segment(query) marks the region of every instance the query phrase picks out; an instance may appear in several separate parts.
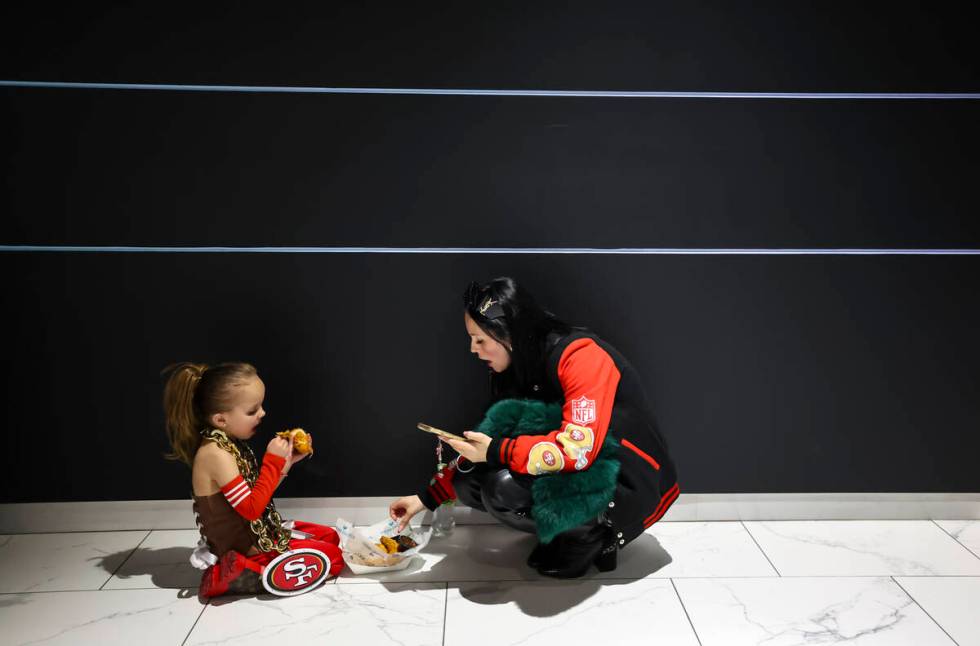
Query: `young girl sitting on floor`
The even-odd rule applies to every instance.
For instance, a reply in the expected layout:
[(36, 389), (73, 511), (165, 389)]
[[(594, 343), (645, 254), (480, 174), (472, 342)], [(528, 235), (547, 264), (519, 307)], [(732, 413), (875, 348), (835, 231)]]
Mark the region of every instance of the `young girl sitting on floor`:
[(329, 574), (334, 577), (343, 566), (337, 532), (332, 528), (296, 520), (291, 528), (309, 537), (294, 539), (290, 528), (285, 527), (272, 501), (272, 494), (294, 464), (307, 456), (293, 452), (292, 438), (275, 437), (269, 442), (260, 468), (251, 449), (245, 441), (252, 437), (265, 414), (263, 407), (265, 388), (254, 367), (246, 363), (225, 363), (210, 367), (202, 364), (182, 363), (165, 369), (170, 374), (163, 393), (167, 432), (173, 452), (166, 457), (179, 460), (191, 466), (194, 506), (202, 536), (217, 561), (204, 571), (200, 588), (200, 596), (208, 598), (228, 593), (247, 594), (261, 591), (260, 576), (264, 566), (282, 553), (293, 549), (310, 548), (322, 551), (330, 560)]

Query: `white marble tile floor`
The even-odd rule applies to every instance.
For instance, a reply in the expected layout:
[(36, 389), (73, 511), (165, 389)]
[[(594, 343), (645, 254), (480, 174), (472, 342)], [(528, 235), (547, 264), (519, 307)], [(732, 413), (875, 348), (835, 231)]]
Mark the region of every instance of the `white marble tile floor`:
[(445, 643), (472, 646), (497, 646), (545, 643), (554, 644), (627, 645), (660, 643), (681, 646), (697, 646), (698, 642), (671, 581), (663, 579), (591, 580), (581, 581), (481, 582), (449, 584), (445, 617)]
[(966, 547), (980, 558), (980, 521), (974, 520), (957, 520), (955, 521), (935, 521), (939, 526), (958, 542)]
[(790, 646), (800, 644), (842, 643), (868, 645), (924, 645), (955, 644), (945, 633), (890, 577), (837, 577), (831, 578), (781, 577), (761, 579), (682, 579), (676, 581), (676, 587), (703, 646), (738, 646), (743, 645)]
[(200, 574), (186, 562), (198, 536), (195, 530), (114, 531), (0, 535), (0, 644), (105, 644), (174, 645), (296, 643), (494, 646), (551, 642), (596, 645), (654, 643), (680, 646), (830, 644), (950, 644), (980, 646), (980, 525), (980, 521), (903, 521), (659, 522), (620, 553), (618, 569), (602, 574), (593, 568), (582, 580), (558, 581), (542, 577), (523, 563), (535, 539), (497, 525), (460, 525), (451, 537), (435, 539), (405, 571), (357, 577), (348, 570), (312, 593), (295, 597), (224, 597), (204, 603), (195, 596)]
[(959, 646), (980, 646), (980, 581), (980, 577), (895, 577), (895, 581), (915, 600), (917, 604), (953, 638)]
[(117, 532), (89, 532), (46, 534), (24, 534), (0, 536), (0, 593), (87, 590), (100, 590), (114, 573), (150, 533), (146, 531), (121, 531)]
[(935, 523), (928, 521), (810, 521), (744, 522), (746, 527), (782, 576), (812, 576), (971, 575), (980, 576), (980, 559)]
[(305, 595), (281, 598), (260, 598), (216, 599), (206, 607), (186, 642), (186, 646), (224, 644), (265, 646), (270, 643), (285, 644), (377, 645), (386, 644), (413, 646), (441, 644), (444, 630), (446, 583), (373, 583), (361, 585), (325, 585)]

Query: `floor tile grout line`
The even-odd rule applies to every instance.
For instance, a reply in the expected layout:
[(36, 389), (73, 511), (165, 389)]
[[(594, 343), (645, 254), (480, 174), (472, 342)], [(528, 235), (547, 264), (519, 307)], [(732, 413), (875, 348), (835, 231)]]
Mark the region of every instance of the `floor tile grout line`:
[[(475, 579), (444, 581), (351, 581), (337, 582), (338, 585), (364, 585), (393, 583), (409, 585), (447, 585), (466, 583), (523, 583), (527, 584), (546, 583), (573, 585), (591, 581), (603, 583), (613, 583), (624, 584), (628, 582), (680, 580), (757, 580), (796, 579), (878, 579), (896, 576), (913, 579), (921, 578), (980, 579), (980, 574), (901, 574), (880, 573), (876, 574), (840, 575), (729, 576), (688, 576), (621, 578), (594, 577), (587, 579), (566, 580), (544, 579)], [(181, 587), (165, 588), (156, 586), (103, 589), (88, 588), (84, 589), (21, 591), (0, 592), (0, 596), (70, 593), (108, 593), (159, 590), (179, 591), (185, 589), (194, 589), (196, 585)]]
[(959, 644), (949, 633), (918, 601), (909, 591), (905, 589), (897, 579), (896, 579), (894, 575), (889, 578), (908, 596), (910, 600), (926, 614), (949, 638), (953, 643), (959, 646)]
[[(621, 583), (633, 581), (663, 581), (671, 579), (690, 580), (761, 580), (784, 579), (869, 579), (896, 576), (913, 579), (924, 578), (980, 579), (980, 574), (912, 574), (877, 572), (879, 573), (850, 574), (756, 575), (673, 575), (669, 577), (595, 577), (565, 581), (547, 578), (537, 579), (507, 579), (503, 578), (487, 579), (419, 580), (353, 580), (335, 581), (335, 585), (403, 584), (408, 585), (448, 585), (460, 583), (524, 583), (528, 584), (545, 583), (573, 585), (587, 581)], [(191, 589), (196, 585), (177, 587), (144, 586), (106, 589), (78, 589), (0, 592), (0, 595), (100, 592), (112, 592), (142, 590), (174, 590)]]
[[(716, 580), (756, 579), (760, 580), (785, 579), (857, 579), (886, 578), (892, 576), (900, 576), (910, 578), (969, 578), (980, 579), (980, 574), (896, 574), (889, 572), (859, 574), (834, 574), (816, 575), (812, 574), (794, 575), (724, 575), (717, 576), (707, 575), (673, 575), (669, 577), (614, 577), (598, 576), (569, 580), (547, 578), (537, 579), (507, 579), (503, 578), (487, 579), (455, 579), (448, 581), (449, 584), (460, 583), (554, 583), (572, 585), (588, 581), (609, 582), (650, 581), (664, 581), (669, 579)], [(431, 584), (448, 583), (444, 580), (377, 580), (363, 581), (348, 580), (339, 583), (343, 585), (365, 585), (377, 583), (422, 584)]]
[(773, 563), (768, 555), (765, 551), (761, 546), (756, 538), (752, 533), (745, 523), (745, 521), (739, 521), (745, 531), (746, 531), (757, 547), (767, 560), (772, 568), (776, 573), (778, 577), (782, 577), (782, 575)]
[(152, 590), (159, 590), (176, 591), (196, 589), (198, 587), (196, 584), (191, 586), (175, 587), (160, 587), (156, 586), (140, 587), (116, 588), (105, 589), (101, 588), (68, 589), (58, 590), (43, 590), (31, 591), (9, 592), (0, 592), (0, 596), (9, 595), (41, 594), (60, 593), (95, 593), (106, 592), (110, 593), (117, 592), (126, 592)]
[(678, 589), (677, 588), (673, 578), (668, 579), (672, 586), (692, 629), (694, 633), (699, 646), (703, 646), (697, 631), (683, 601)]
[(445, 582), (444, 595), (444, 610), (443, 619), (442, 642), (442, 646), (445, 646), (446, 634), (447, 627), (446, 627), (448, 616), (448, 597), (449, 581)]
[(146, 534), (127, 556), (102, 584), (99, 588), (99, 591), (102, 591), (104, 587), (129, 560), (146, 540), (148, 539), (152, 532), (150, 529)]
[(125, 528), (107, 529), (87, 529), (58, 531), (4, 532), (0, 532), (0, 535), (7, 536), (25, 536), (48, 535), (74, 534), (91, 533), (114, 533), (137, 532), (150, 532), (159, 531), (163, 532), (170, 531), (192, 531), (196, 529), (191, 527), (187, 528), (157, 528), (135, 527), (123, 527)]
[(942, 531), (971, 554), (978, 559), (980, 559), (980, 555), (975, 552), (969, 547), (963, 543), (955, 536), (954, 536), (943, 527), (934, 519), (930, 520)]
[(0, 596), (21, 595), (55, 594), (64, 593), (79, 593), (122, 592), (140, 590), (180, 590), (180, 588), (164, 588), (150, 587), (148, 588), (122, 588), (105, 590), (94, 588), (75, 589), (53, 590), (18, 591), (8, 592), (0, 592)]
[(204, 606), (182, 642), (181, 641), (181, 646), (184, 646), (191, 635), (197, 624), (200, 620), (204, 613), (211, 604), (209, 600)]
[[(835, 518), (822, 518), (815, 518), (756, 519), (720, 518), (722, 519), (659, 520), (658, 524), (731, 523), (760, 522), (882, 522), (886, 523), (895, 522), (936, 522), (926, 518), (855, 518), (851, 517)], [(139, 527), (121, 527), (112, 529), (92, 529), (41, 531), (0, 531), (0, 536), (45, 535), (91, 533), (114, 533), (144, 531), (161, 532), (196, 531), (197, 527), (171, 527), (167, 528)], [(477, 528), (492, 526), (499, 527), (496, 523), (474, 523), (460, 525), (456, 527)], [(974, 522), (980, 519), (962, 519)], [(357, 527), (366, 527), (369, 525), (357, 525)]]

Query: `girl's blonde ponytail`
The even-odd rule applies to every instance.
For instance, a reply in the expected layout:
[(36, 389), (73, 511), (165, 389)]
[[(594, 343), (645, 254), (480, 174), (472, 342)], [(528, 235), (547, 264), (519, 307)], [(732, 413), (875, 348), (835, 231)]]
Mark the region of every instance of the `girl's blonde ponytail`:
[(208, 367), (204, 364), (185, 363), (170, 365), (163, 371), (164, 375), (170, 373), (164, 389), (163, 403), (166, 419), (166, 430), (172, 451), (164, 457), (191, 465), (195, 454), (202, 441), (200, 433), (203, 423), (198, 417), (195, 401), (195, 390)]

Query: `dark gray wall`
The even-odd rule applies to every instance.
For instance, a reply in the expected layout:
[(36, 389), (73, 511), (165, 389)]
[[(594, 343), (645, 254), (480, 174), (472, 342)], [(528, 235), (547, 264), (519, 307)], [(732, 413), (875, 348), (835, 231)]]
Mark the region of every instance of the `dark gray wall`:
[[(266, 432), (301, 424), (317, 436), (318, 455), (288, 480), (281, 496), (358, 496), (406, 494), (423, 483), (433, 462), (431, 440), (412, 429), (419, 420), (456, 429), (474, 423), (485, 394), (486, 375), (467, 353), (458, 296), (468, 280), (513, 274), (566, 320), (592, 327), (629, 356), (645, 379), (687, 492), (978, 491), (980, 480), (971, 458), (979, 452), (977, 258), (973, 256), (667, 256), (78, 253), (0, 252), (8, 346), (4, 370), (6, 437), (2, 501), (180, 498), (190, 489), (186, 468), (164, 461), (159, 369), (173, 361), (242, 359), (256, 363), (268, 386)], [(661, 100), (252, 94), (0, 88), (3, 244), (542, 247), (973, 248), (980, 246), (975, 194), (980, 136), (977, 101)], [(980, 57), (957, 8), (888, 4), (887, 11), (781, 3), (734, 9), (694, 3), (597, 10), (494, 7), (486, 16), (452, 10), (370, 15), (354, 8), (306, 9), (282, 15), (211, 7), (160, 15), (138, 7), (72, 9), (72, 14), (5, 17), (19, 28), (0, 58), (2, 79), (283, 85), (583, 89), (834, 91), (978, 91)], [(51, 440), (43, 452), (26, 429), (42, 429)]]

